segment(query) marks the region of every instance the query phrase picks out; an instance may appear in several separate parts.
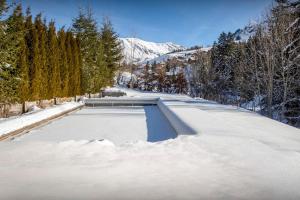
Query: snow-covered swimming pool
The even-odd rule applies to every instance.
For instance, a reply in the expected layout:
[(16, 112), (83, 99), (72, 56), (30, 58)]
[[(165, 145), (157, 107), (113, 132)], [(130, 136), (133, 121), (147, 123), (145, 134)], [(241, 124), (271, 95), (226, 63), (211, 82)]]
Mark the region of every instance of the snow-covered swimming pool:
[(39, 140), (46, 141), (55, 141), (78, 140), (100, 140), (104, 139), (109, 140), (116, 144), (141, 140), (144, 141), (155, 142), (177, 137), (175, 131), (157, 106), (133, 106), (128, 107), (94, 107), (96, 108), (87, 107), (72, 113), (62, 118), (53, 121), (46, 125), (37, 128), (22, 136), (15, 140), (30, 141)]

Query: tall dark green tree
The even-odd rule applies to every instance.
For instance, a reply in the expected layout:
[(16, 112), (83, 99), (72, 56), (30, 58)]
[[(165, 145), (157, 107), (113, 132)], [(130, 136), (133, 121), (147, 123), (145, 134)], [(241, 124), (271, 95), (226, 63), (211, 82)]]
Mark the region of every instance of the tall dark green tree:
[(60, 96), (61, 92), (61, 78), (60, 74), (59, 57), (59, 48), (57, 38), (54, 21), (49, 22), (48, 35), (48, 44), (47, 53), (48, 63), (47, 61), (48, 66), (47, 66), (49, 73), (49, 79), (48, 86), (49, 84), (48, 92), (48, 96), (52, 98), (52, 97), (56, 97)]
[(79, 40), (75, 38), (72, 38), (71, 43), (73, 55), (73, 89), (72, 94), (73, 96), (81, 94), (81, 71), (82, 65), (80, 53), (80, 49)]
[(108, 18), (104, 18), (103, 23), (101, 29), (101, 41), (103, 45), (104, 51), (104, 56), (109, 72), (109, 77), (108, 77), (111, 81), (112, 84), (114, 73), (118, 68), (120, 62), (122, 58), (122, 51), (119, 40), (118, 41), (118, 36), (114, 30), (111, 22)]
[(50, 98), (48, 94), (49, 86), (49, 74), (47, 60), (47, 29), (45, 23), (42, 19), (42, 15), (38, 14), (35, 19), (35, 25), (37, 33), (38, 39), (38, 50), (39, 54), (38, 59), (39, 66), (36, 66), (39, 68), (40, 74), (40, 89), (39, 87), (40, 93), (40, 98), (42, 99), (46, 99)]
[[(41, 93), (43, 85), (42, 84), (42, 73), (41, 64), (40, 51), (39, 46), (40, 48), (39, 41), (39, 37), (37, 29), (35, 25), (36, 24), (40, 22), (35, 22), (35, 24), (32, 24), (31, 19), (31, 14), (26, 14), (28, 15), (26, 23), (26, 25), (27, 29), (28, 27), (29, 33), (26, 38), (27, 38), (27, 42), (29, 45), (29, 54), (30, 66), (30, 70), (31, 88), (32, 100), (39, 100), (43, 97)], [(40, 19), (36, 18), (36, 21), (41, 21)]]
[(74, 86), (75, 76), (74, 78), (75, 73), (74, 68), (75, 70), (74, 63), (74, 59), (73, 52), (74, 54), (72, 47), (72, 39), (73, 41), (72, 33), (69, 31), (67, 31), (66, 36), (66, 52), (68, 68), (69, 76), (69, 87), (68, 96), (73, 96), (74, 94), (75, 84)]
[(58, 36), (59, 54), (59, 63), (60, 71), (61, 85), (61, 89), (62, 91), (60, 97), (68, 96), (69, 88), (69, 70), (67, 57), (66, 44), (66, 34), (63, 28), (58, 32)]
[(90, 9), (85, 10), (87, 11), (80, 10), (78, 17), (73, 20), (73, 26), (72, 30), (80, 42), (80, 49), (83, 62), (82, 65), (82, 85), (85, 93), (91, 93), (98, 92), (104, 85), (98, 84), (104, 82), (98, 79), (102, 77), (102, 74), (107, 74), (102, 70), (108, 70), (103, 67), (104, 58), (101, 43), (100, 35), (97, 29), (97, 24)]
[(227, 94), (231, 95), (235, 94), (235, 87), (234, 82), (235, 84), (234, 77), (235, 67), (238, 60), (237, 57), (237, 45), (234, 40), (234, 35), (230, 32), (227, 34), (223, 32), (220, 35), (218, 39), (218, 43), (215, 43), (212, 49), (212, 71), (213, 69), (215, 74), (215, 78), (213, 81), (215, 85), (215, 89), (220, 96), (222, 102)]
[(22, 8), (20, 4), (15, 8), (14, 14), (11, 17), (15, 24), (15, 30), (17, 34), (18, 32), (18, 50), (16, 66), (17, 68), (17, 75), (20, 79), (19, 80), (18, 91), (19, 101), (22, 103), (23, 107), (22, 112), (25, 112), (25, 102), (29, 100), (30, 98), (30, 90), (29, 75), (28, 54), (28, 50), (25, 39), (26, 32), (25, 25), (25, 19), (22, 13)]
[[(0, 50), (0, 102), (5, 103), (3, 104), (12, 103), (18, 101), (19, 97), (18, 88), (20, 81), (18, 70), (18, 59), (20, 55), (20, 44), (22, 39), (23, 33), (22, 27), (20, 23), (22, 23), (22, 14), (20, 10), (20, 6), (16, 7), (11, 15), (5, 20), (0, 18), (0, 35), (1, 39)], [(0, 1), (0, 9), (1, 15), (7, 9), (5, 1)]]

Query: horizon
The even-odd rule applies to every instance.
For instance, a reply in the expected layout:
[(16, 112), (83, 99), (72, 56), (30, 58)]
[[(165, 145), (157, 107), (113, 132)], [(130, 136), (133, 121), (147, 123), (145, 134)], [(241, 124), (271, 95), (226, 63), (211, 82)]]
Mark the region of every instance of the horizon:
[(218, 37), (221, 32), (235, 32), (238, 28), (244, 28), (250, 21), (258, 21), (260, 17), (268, 7), (272, 5), (273, 0), (261, 0), (249, 1), (245, 0), (241, 1), (235, 0), (224, 1), (220, 0), (212, 1), (211, 2), (190, 0), (183, 2), (178, 0), (172, 1), (168, 0), (161, 2), (157, 1), (159, 0), (138, 2), (131, 0), (120, 1), (116, 0), (109, 1), (105, 0), (97, 1), (89, 0), (61, 1), (55, 0), (51, 1), (43, 0), (17, 0), (16, 3), (22, 3), (23, 9), (30, 7), (33, 15), (41, 12), (47, 21), (54, 20), (57, 28), (72, 26), (72, 19), (78, 15), (79, 8), (83, 8), (88, 6), (92, 8), (95, 18), (100, 26), (104, 16), (108, 16), (112, 21), (115, 30), (121, 38), (135, 37), (147, 41), (162, 43), (169, 42), (187, 47), (198, 45), (205, 47), (212, 45), (214, 41), (217, 41)]

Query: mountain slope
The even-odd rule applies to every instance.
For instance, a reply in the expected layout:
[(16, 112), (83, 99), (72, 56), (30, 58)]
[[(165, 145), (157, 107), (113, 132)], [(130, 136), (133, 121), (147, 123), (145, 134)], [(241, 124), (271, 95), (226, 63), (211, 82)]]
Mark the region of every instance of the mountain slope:
[(251, 36), (255, 35), (256, 31), (257, 31), (258, 23), (254, 21), (251, 22), (242, 29), (237, 29), (234, 33), (235, 40), (238, 41), (244, 42), (248, 40)]
[(141, 63), (147, 60), (153, 59), (167, 53), (169, 53), (173, 51), (185, 49), (183, 46), (175, 44), (170, 42), (162, 43), (158, 43), (145, 41), (138, 38), (119, 38), (120, 42), (122, 47), (123, 47), (124, 61), (128, 63), (129, 62)]
[[(158, 63), (163, 63), (170, 59), (177, 58), (175, 59), (187, 62), (190, 59), (194, 59), (195, 57), (195, 53), (196, 55), (198, 51), (204, 51), (206, 52), (210, 50), (212, 48), (210, 47), (204, 47), (197, 49), (193, 49), (189, 50), (189, 49), (181, 51), (179, 51), (168, 53), (152, 59), (146, 61), (150, 63), (150, 64), (155, 62)], [(145, 61), (144, 64), (146, 63)]]

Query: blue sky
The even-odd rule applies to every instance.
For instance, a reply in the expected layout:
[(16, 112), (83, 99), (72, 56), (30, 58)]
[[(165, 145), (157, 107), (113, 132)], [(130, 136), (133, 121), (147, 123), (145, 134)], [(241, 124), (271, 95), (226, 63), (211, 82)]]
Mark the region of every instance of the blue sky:
[(22, 2), (24, 8), (30, 5), (33, 15), (41, 11), (47, 20), (54, 19), (58, 27), (64, 26), (68, 27), (71, 25), (73, 17), (77, 16), (79, 7), (85, 7), (88, 5), (93, 9), (95, 17), (100, 24), (104, 16), (109, 16), (113, 23), (115, 29), (121, 37), (130, 37), (134, 36), (145, 40), (157, 42), (172, 42), (186, 46), (199, 45), (205, 46), (210, 45), (217, 39), (219, 34), (223, 31), (234, 31), (239, 28), (243, 27), (251, 20), (257, 20), (266, 9), (272, 4), (272, 0), (94, 0), (20, 0), (16, 2)]

